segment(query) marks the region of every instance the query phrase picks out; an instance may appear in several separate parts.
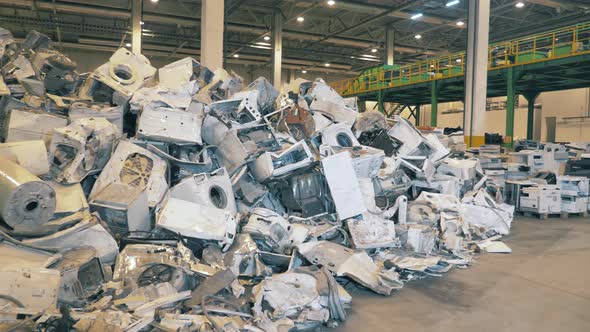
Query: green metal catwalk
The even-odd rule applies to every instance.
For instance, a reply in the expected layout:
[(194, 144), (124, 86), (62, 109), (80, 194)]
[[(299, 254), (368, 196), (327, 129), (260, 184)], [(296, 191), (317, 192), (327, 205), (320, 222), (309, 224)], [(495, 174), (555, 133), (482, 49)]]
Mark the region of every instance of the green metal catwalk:
[[(505, 138), (511, 143), (514, 130), (514, 101), (516, 96), (523, 95), (528, 102), (527, 138), (531, 139), (533, 134), (534, 104), (536, 97), (542, 92), (590, 87), (590, 22), (517, 39), (493, 44), (489, 48), (487, 97), (507, 96), (506, 129)], [(464, 100), (464, 67), (465, 51), (422, 61), (405, 66), (389, 66), (371, 70), (353, 79), (334, 82), (330, 85), (345, 97), (355, 96), (364, 101), (377, 101), (381, 111), (385, 112), (383, 102), (393, 102), (409, 108), (415, 118), (419, 119), (420, 105), (431, 104), (432, 108), (430, 126), (436, 126), (438, 103)]]

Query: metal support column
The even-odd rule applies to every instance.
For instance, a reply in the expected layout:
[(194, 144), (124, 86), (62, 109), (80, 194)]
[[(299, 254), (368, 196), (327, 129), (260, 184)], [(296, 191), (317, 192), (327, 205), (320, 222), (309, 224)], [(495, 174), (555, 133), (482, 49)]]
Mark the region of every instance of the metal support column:
[(378, 91), (377, 92), (377, 104), (379, 112), (385, 114), (385, 109), (383, 99), (383, 92), (384, 91), (380, 90)]
[(535, 102), (540, 93), (536, 92), (532, 91), (534, 92), (530, 92), (523, 94), (526, 99), (528, 103), (527, 124), (527, 137), (528, 141), (533, 139), (534, 131), (534, 120)]
[(143, 0), (132, 0), (132, 15), (131, 19), (132, 23), (132, 52), (135, 54), (141, 54), (142, 48), (142, 24), (141, 26), (142, 18), (142, 14)]
[(489, 32), (490, 0), (469, 0), (468, 29), (468, 38), (465, 68), (466, 69), (465, 84), (465, 100), (464, 129), (467, 146), (478, 146), (485, 143), (485, 135), (486, 121), (485, 117), (486, 107), (488, 51)]
[(418, 126), (420, 125), (420, 117), (421, 105), (417, 104), (415, 110), (415, 125)]
[(280, 9), (275, 9), (273, 13), (272, 26), (272, 81), (273, 85), (276, 89), (280, 90), (281, 82), (282, 60), (282, 40), (283, 18), (282, 14)]
[(394, 27), (389, 26), (387, 28), (386, 26), (385, 40), (385, 44), (384, 61), (385, 65), (394, 65), (394, 50), (395, 32), (393, 28)]
[(201, 64), (213, 71), (214, 71), (223, 67), (224, 11), (224, 1), (214, 0), (201, 0)]
[(436, 80), (432, 80), (431, 85), (431, 110), (430, 125), (431, 127), (435, 127), (437, 126), (438, 106), (438, 84)]
[(514, 129), (514, 122), (515, 100), (515, 86), (514, 71), (512, 67), (507, 68), (507, 75), (506, 77), (507, 89), (506, 124), (504, 141), (507, 147), (512, 147), (513, 143)]

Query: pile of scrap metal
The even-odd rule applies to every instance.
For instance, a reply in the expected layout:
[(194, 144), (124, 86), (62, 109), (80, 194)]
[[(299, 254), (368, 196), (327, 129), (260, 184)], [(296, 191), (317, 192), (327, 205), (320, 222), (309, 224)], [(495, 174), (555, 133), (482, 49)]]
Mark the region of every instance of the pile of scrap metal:
[(342, 98), (322, 80), (293, 82), (280, 93), (263, 77), (245, 87), (241, 78), (220, 68), (213, 73), (190, 57), (156, 69), (145, 57), (121, 48), (91, 74), (77, 74), (75, 63), (53, 48), (49, 38), (34, 31), (17, 47), (8, 31), (2, 31), (2, 143), (0, 147), (0, 303), (0, 329), (55, 331), (284, 331), (334, 325), (345, 319), (352, 300), (348, 291), (353, 284), (387, 296), (407, 281), (428, 276), (438, 276), (456, 266), (465, 267), (480, 250), (503, 252), (509, 250), (498, 238), (509, 233), (513, 208), (499, 202), (476, 159), (451, 158), (447, 143), (438, 133), (423, 134), (402, 117), (390, 123), (378, 112), (359, 113), (354, 102)]

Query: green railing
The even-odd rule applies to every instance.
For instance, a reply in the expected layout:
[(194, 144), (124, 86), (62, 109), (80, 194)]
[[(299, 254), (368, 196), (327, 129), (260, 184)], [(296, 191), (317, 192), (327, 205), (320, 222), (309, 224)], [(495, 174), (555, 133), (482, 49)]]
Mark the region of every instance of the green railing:
[[(488, 70), (492, 70), (574, 56), (582, 54), (590, 53), (590, 22), (572, 26), (509, 41), (501, 42), (490, 45), (488, 57)], [(465, 52), (459, 52), (402, 66), (392, 69), (385, 69), (364, 74), (356, 78), (333, 82), (329, 85), (342, 95), (352, 95), (381, 90), (429, 81), (442, 79), (464, 75)]]

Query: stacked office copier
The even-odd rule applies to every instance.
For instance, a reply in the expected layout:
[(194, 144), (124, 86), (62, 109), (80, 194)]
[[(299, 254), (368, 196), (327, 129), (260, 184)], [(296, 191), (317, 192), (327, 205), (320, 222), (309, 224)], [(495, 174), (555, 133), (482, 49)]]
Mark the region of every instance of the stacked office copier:
[(578, 213), (586, 216), (589, 208), (589, 181), (590, 181), (587, 177), (573, 176), (559, 176), (557, 180), (561, 193), (561, 207), (563, 212), (572, 213)]

